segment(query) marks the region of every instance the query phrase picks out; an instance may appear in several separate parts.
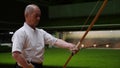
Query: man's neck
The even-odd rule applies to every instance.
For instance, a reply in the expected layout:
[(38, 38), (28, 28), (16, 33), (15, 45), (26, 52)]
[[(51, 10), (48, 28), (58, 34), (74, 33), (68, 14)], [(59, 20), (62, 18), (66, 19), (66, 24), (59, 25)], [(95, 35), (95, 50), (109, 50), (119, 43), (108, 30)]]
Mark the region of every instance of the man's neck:
[(36, 27), (35, 26), (30, 24), (31, 23), (26, 22), (26, 24), (28, 24), (31, 28), (35, 30)]

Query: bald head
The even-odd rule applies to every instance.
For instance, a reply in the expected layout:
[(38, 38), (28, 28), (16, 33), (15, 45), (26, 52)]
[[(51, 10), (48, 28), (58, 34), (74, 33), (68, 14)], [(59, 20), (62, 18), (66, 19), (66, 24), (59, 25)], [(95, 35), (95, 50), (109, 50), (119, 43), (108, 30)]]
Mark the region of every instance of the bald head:
[(34, 4), (29, 4), (31, 5), (26, 6), (24, 14), (25, 16), (25, 22), (33, 28), (35, 28), (36, 24), (37, 26), (40, 20), (41, 12), (38, 6)]
[(26, 6), (24, 14), (25, 14), (25, 17), (28, 16), (28, 15), (33, 13), (35, 9), (36, 9), (40, 10), (38, 6), (34, 4), (29, 4), (31, 5)]

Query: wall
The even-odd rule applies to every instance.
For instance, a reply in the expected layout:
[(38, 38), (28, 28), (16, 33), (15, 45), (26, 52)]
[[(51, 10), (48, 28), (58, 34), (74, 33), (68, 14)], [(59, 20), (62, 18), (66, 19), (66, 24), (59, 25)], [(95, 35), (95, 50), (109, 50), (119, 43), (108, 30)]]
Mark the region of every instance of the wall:
[[(92, 9), (95, 5), (97, 2), (87, 2), (89, 3), (85, 3), (73, 4), (63, 5), (49, 6), (49, 18), (56, 18), (71, 17), (75, 17), (84, 16), (88, 16), (90, 13)], [(108, 15), (115, 14), (120, 14), (120, 8), (119, 10), (120, 2), (119, 0), (111, 0), (109, 1), (108, 2), (108, 3), (103, 13), (102, 12), (103, 15), (110, 14)], [(96, 8), (94, 13), (93, 14), (93, 15), (97, 14), (95, 12), (98, 10), (101, 5), (103, 1), (101, 1)]]

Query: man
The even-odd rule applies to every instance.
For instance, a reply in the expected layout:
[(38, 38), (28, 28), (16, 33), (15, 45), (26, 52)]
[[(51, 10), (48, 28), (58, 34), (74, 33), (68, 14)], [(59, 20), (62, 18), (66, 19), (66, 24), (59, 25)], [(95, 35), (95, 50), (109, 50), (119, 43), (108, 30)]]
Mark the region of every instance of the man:
[(59, 47), (68, 49), (72, 51), (74, 54), (77, 50), (78, 49), (74, 47), (76, 46), (70, 43), (68, 43), (60, 39), (58, 39), (54, 37), (42, 29), (40, 29), (36, 28), (36, 27), (40, 20), (41, 12), (41, 11), (37, 5), (31, 4), (29, 5), (25, 8), (24, 16), (25, 14), (25, 21), (23, 26), (15, 32), (12, 38), (13, 45), (12, 48), (12, 55), (15, 60), (16, 60), (17, 64), (16, 63), (16, 68), (42, 68), (43, 58), (44, 50), (45, 44), (49, 44), (54, 45)]

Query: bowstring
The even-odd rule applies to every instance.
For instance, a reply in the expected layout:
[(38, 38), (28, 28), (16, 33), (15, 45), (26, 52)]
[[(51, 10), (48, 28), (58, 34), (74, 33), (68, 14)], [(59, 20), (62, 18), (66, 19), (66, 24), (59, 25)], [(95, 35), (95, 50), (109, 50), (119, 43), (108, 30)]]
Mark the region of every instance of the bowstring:
[(85, 26), (88, 22), (93, 13), (100, 2), (100, 0), (98, 0), (94, 7), (92, 9), (90, 13), (82, 26), (80, 30), (81, 32)]

